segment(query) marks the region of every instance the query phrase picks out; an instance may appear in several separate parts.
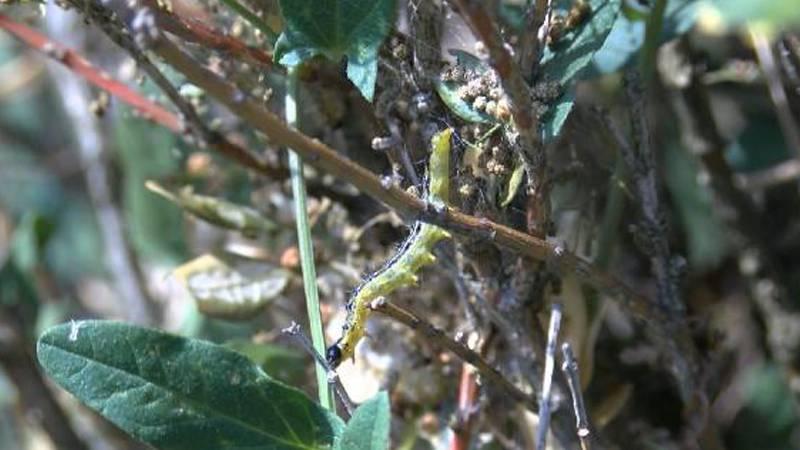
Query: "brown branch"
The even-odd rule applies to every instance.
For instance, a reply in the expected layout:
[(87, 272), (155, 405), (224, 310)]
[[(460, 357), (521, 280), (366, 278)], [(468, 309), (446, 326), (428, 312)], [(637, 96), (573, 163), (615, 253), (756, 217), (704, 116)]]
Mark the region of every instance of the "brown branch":
[(455, 354), (464, 361), (475, 367), (483, 377), (501, 389), (516, 401), (524, 405), (530, 410), (536, 412), (539, 403), (536, 398), (522, 391), (507, 379), (496, 369), (490, 365), (477, 353), (458, 342), (448, 337), (445, 332), (407, 310), (387, 302), (383, 297), (369, 304), (370, 309), (385, 315), (403, 324), (425, 336), (434, 345), (445, 348)]
[(189, 42), (196, 43), (207, 49), (211, 49), (223, 52), (257, 66), (261, 69), (278, 69), (273, 64), (271, 53), (259, 48), (250, 46), (235, 37), (223, 34), (199, 20), (192, 18), (185, 18), (175, 13), (170, 13), (157, 7), (155, 0), (148, 0), (144, 2), (155, 11), (158, 26), (168, 32)]
[(520, 154), (524, 161), (528, 178), (528, 192), (530, 199), (530, 210), (528, 231), (539, 237), (545, 236), (550, 214), (549, 207), (549, 200), (546, 190), (546, 156), (539, 137), (538, 120), (532, 109), (532, 102), (528, 87), (519, 68), (513, 59), (491, 17), (480, 1), (474, 0), (450, 0), (474, 32), (484, 43), (489, 55), (489, 62), (497, 73), (510, 104), (512, 119), (519, 136), (521, 148)]
[(519, 37), (518, 61), (520, 69), (524, 78), (531, 84), (536, 74), (540, 57), (546, 37), (546, 32), (542, 34), (540, 30), (545, 23), (551, 4), (551, 0), (533, 0), (530, 4), (525, 14), (525, 25)]

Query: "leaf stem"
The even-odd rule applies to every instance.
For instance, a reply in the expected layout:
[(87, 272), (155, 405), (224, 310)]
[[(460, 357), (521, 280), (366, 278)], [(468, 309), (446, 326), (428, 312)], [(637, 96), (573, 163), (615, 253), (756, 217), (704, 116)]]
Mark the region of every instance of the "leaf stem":
[(646, 23), (645, 40), (640, 55), (639, 68), (643, 82), (647, 86), (653, 74), (655, 66), (658, 46), (661, 38), (666, 5), (666, 0), (656, 0), (651, 10)]
[[(297, 227), (298, 244), (310, 331), (314, 348), (317, 353), (324, 355), (326, 349), (320, 313), (312, 239), (308, 219), (306, 201), (306, 189), (303, 174), (303, 163), (301, 157), (292, 150), (288, 149), (290, 175), (294, 202), (294, 209)], [(288, 74), (285, 102), (285, 116), (289, 127), (297, 128), (297, 74), (295, 70), (290, 70)], [(318, 362), (315, 365), (319, 401), (324, 408), (335, 411), (335, 404), (328, 381), (326, 368)]]

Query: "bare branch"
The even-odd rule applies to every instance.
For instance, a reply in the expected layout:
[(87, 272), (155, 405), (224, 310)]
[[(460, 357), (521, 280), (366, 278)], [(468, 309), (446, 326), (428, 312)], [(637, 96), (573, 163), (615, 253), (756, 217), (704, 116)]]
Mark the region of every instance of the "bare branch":
[(569, 343), (563, 343), (562, 348), (563, 362), (561, 367), (566, 377), (572, 398), (573, 408), (575, 414), (577, 434), (580, 441), (582, 450), (591, 450), (593, 447), (590, 437), (591, 431), (591, 426), (584, 402), (582, 393), (577, 360), (575, 358)]
[(445, 348), (476, 368), (482, 376), (505, 392), (516, 401), (523, 404), (530, 410), (535, 412), (539, 402), (532, 396), (523, 392), (501, 374), (498, 370), (491, 366), (477, 353), (458, 342), (448, 337), (445, 332), (422, 319), (414, 313), (387, 302), (383, 297), (369, 305), (372, 310), (388, 316), (397, 321), (422, 334), (434, 345)]
[(317, 363), (324, 367), (328, 375), (328, 382), (332, 385), (348, 416), (351, 416), (356, 406), (350, 398), (340, 380), (335, 370), (328, 363), (325, 358), (316, 351), (311, 341), (298, 323), (292, 322), (289, 327), (282, 329), (281, 333), (292, 338), (301, 345), (306, 352), (312, 356)]

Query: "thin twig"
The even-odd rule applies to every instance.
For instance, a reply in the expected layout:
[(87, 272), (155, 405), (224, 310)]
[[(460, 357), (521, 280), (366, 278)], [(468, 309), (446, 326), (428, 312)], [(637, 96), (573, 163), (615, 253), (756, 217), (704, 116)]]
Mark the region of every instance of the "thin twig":
[(314, 358), (317, 364), (325, 368), (327, 375), (327, 380), (328, 384), (332, 385), (333, 389), (343, 406), (347, 415), (351, 416), (356, 407), (350, 398), (340, 380), (335, 370), (328, 364), (326, 360), (320, 353), (316, 351), (313, 344), (305, 333), (300, 325), (293, 321), (289, 327), (282, 329), (281, 333), (295, 339), (304, 349), (309, 354)]
[[(279, 69), (273, 65), (271, 53), (260, 48), (250, 46), (235, 37), (221, 33), (203, 22), (192, 18), (185, 18), (175, 13), (171, 14), (159, 8), (155, 8), (157, 24), (168, 32), (173, 34), (189, 42), (197, 43), (205, 48), (220, 51), (232, 56), (240, 58), (263, 69)], [(146, 0), (149, 5), (154, 6), (156, 0)]]
[(542, 381), (542, 388), (540, 401), (539, 422), (536, 434), (536, 449), (545, 449), (546, 442), (549, 429), (551, 409), (551, 392), (555, 363), (555, 355), (559, 330), (562, 316), (562, 306), (559, 304), (553, 304), (550, 319), (547, 337), (547, 343), (545, 351), (545, 363)]
[(589, 450), (593, 447), (590, 437), (591, 431), (591, 426), (582, 395), (578, 364), (575, 358), (569, 343), (563, 343), (562, 348), (563, 362), (561, 368), (565, 375), (568, 384), (572, 399), (573, 409), (575, 414), (577, 435), (580, 441), (582, 450)]
[(389, 303), (384, 298), (380, 298), (369, 305), (370, 309), (385, 315), (424, 335), (433, 344), (444, 348), (454, 353), (464, 361), (475, 367), (484, 378), (504, 391), (514, 400), (523, 404), (530, 410), (535, 412), (538, 402), (536, 398), (523, 392), (501, 374), (498, 370), (491, 366), (477, 353), (458, 342), (448, 337), (445, 332), (426, 321), (410, 311)]

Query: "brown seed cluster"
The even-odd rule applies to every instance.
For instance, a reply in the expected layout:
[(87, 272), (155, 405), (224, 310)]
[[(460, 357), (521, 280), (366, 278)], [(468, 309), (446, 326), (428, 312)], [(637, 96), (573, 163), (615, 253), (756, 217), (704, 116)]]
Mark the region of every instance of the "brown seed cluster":
[(506, 121), (510, 119), (510, 103), (499, 84), (498, 78), (495, 72), (491, 70), (480, 71), (468, 69), (458, 64), (447, 68), (442, 75), (442, 80), (459, 85), (457, 92), (458, 96), (478, 111), (486, 114), (500, 121)]

